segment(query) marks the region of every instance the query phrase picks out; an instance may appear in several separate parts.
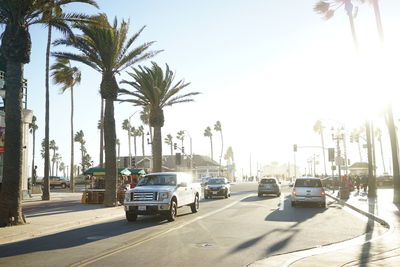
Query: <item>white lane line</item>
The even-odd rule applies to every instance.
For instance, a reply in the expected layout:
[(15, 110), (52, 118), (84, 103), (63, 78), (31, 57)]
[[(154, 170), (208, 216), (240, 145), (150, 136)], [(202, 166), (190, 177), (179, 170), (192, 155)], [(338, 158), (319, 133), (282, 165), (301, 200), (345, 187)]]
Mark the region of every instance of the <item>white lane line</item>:
[(281, 194), (280, 203), (280, 205), (279, 210), (282, 211), (284, 210), (284, 202), (285, 200), (284, 195)]

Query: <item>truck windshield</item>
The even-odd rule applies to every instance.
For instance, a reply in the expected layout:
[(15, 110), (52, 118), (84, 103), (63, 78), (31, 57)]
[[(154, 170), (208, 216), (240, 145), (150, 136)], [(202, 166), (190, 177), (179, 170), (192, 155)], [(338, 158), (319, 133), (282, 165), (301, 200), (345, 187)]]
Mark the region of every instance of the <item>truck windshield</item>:
[(137, 186), (143, 186), (162, 185), (176, 185), (176, 176), (174, 175), (148, 175), (150, 176), (146, 176), (140, 180)]

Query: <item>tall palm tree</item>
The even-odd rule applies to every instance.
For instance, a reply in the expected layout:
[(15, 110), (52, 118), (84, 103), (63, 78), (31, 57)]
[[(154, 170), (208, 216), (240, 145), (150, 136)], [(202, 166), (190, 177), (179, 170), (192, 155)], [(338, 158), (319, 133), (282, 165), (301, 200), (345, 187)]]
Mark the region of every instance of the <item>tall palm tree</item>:
[[(73, 120), (74, 116), (74, 86), (81, 82), (81, 74), (80, 70), (76, 67), (72, 67), (68, 59), (57, 58), (56, 63), (51, 66), (53, 82), (57, 84), (61, 85), (61, 89), (62, 93), (66, 92), (69, 88), (71, 93), (70, 96), (71, 113), (70, 116), (70, 165), (73, 166), (74, 164), (74, 130), (73, 126), (74, 124)], [(74, 178), (73, 171), (71, 168), (70, 177), (70, 191), (74, 192), (75, 183)]]
[(32, 167), (31, 171), (32, 183), (36, 184), (36, 177), (35, 160), (35, 148), (36, 130), (38, 129), (38, 125), (36, 124), (36, 120), (37, 120), (36, 116), (34, 116), (32, 117), (32, 121), (29, 125), (30, 131), (32, 134)]
[(382, 131), (378, 128), (376, 128), (375, 131), (375, 136), (379, 142), (380, 146), (382, 162), (383, 166), (384, 173), (386, 174), (387, 172), (386, 173), (386, 168), (384, 158), (383, 148), (382, 141)]
[(142, 138), (142, 156), (145, 157), (145, 136), (144, 127), (141, 125), (140, 127), (139, 125), (138, 132), (139, 133), (141, 134), (139, 136), (143, 137)]
[(185, 139), (185, 131), (181, 130), (176, 134), (176, 139), (180, 140), (181, 142), (181, 149), (183, 149), (184, 145), (183, 147), (183, 142)]
[(125, 119), (122, 124), (122, 129), (127, 131), (128, 139), (128, 148), (129, 162), (128, 166), (132, 165), (131, 164), (131, 160), (132, 156), (131, 151), (131, 139), (132, 133), (131, 135), (132, 127), (128, 119)]
[(354, 20), (355, 14), (353, 14), (354, 7), (351, 0), (327, 0), (325, 1), (319, 1), (314, 7), (314, 11), (320, 14), (324, 15), (325, 19), (329, 19), (333, 17), (336, 10), (343, 6), (344, 6), (347, 16), (348, 16), (351, 30), (353, 41), (356, 49), (358, 49), (358, 42), (354, 24)]
[(166, 144), (170, 146), (170, 151), (172, 157), (173, 155), (173, 136), (170, 134), (168, 134), (164, 140), (165, 144)]
[(211, 160), (213, 160), (213, 148), (212, 137), (213, 135), (210, 127), (208, 126), (205, 130), (203, 135), (206, 137), (209, 137), (210, 138), (211, 152)]
[(116, 18), (111, 26), (108, 19), (104, 13), (95, 18), (98, 23), (94, 24), (75, 23), (74, 27), (81, 31), (82, 35), (59, 40), (54, 43), (75, 48), (81, 53), (65, 52), (52, 53), (57, 57), (66, 58), (80, 62), (89, 66), (102, 74), (102, 79), (100, 87), (102, 99), (105, 99), (104, 130), (105, 152), (105, 163), (106, 167), (105, 186), (106, 191), (104, 201), (105, 206), (118, 206), (117, 195), (116, 145), (115, 144), (116, 136), (114, 112), (114, 102), (117, 97), (119, 87), (115, 77), (115, 74), (120, 72), (132, 65), (152, 57), (160, 51), (146, 52), (153, 42), (145, 43), (133, 49), (132, 46), (138, 38), (144, 27), (130, 38), (128, 38), (129, 23), (123, 20), (119, 26)]
[(57, 152), (54, 156), (53, 161), (54, 161), (56, 166), (55, 169), (55, 176), (58, 176), (58, 173), (59, 165), (62, 159), (61, 155), (58, 153)]
[(362, 153), (360, 143), (360, 129), (353, 129), (353, 130), (350, 135), (352, 140), (357, 143), (358, 147), (359, 157), (360, 162), (363, 162)]
[(34, 24), (55, 23), (56, 20), (47, 20), (44, 15), (49, 1), (25, 0), (18, 1), (12, 0), (0, 0), (0, 24), (5, 25), (5, 29), (2, 35), (1, 50), (6, 62), (7, 75), (5, 77), (7, 106), (5, 104), (5, 122), (7, 126), (7, 130), (5, 134), (5, 150), (3, 172), (2, 188), (0, 194), (0, 226), (24, 224), (26, 222), (22, 212), (21, 200), (22, 170), (22, 152), (23, 148), (22, 137), (22, 100), (23, 88), (22, 84), (24, 64), (30, 63), (31, 47), (32, 44), (28, 27)]
[(325, 176), (327, 176), (326, 163), (325, 149), (324, 140), (323, 130), (325, 127), (320, 120), (317, 120), (313, 127), (314, 132), (318, 133), (320, 135), (321, 139), (322, 151), (324, 163), (324, 168)]
[(222, 126), (220, 122), (221, 121), (217, 121), (214, 126), (214, 130), (218, 132), (218, 131), (220, 132), (221, 142), (221, 149), (219, 161), (219, 174), (221, 171), (222, 166), (221, 164), (223, 152), (224, 143), (223, 140)]
[(138, 127), (137, 130), (134, 126), (133, 128), (133, 132), (132, 133), (134, 134), (132, 134), (134, 138), (134, 148), (135, 158), (137, 155), (137, 145), (136, 138), (142, 136), (142, 132)]
[(60, 162), (59, 167), (59, 171), (63, 173), (63, 177), (66, 177), (66, 173), (65, 170), (66, 172), (66, 167), (64, 162)]
[(148, 129), (148, 133), (150, 136), (150, 143), (152, 143), (153, 139), (152, 129), (150, 125), (150, 107), (145, 105), (140, 113), (140, 118), (144, 125), (148, 125), (149, 131)]
[(136, 106), (150, 106), (150, 126), (154, 128), (154, 133), (152, 145), (153, 163), (153, 171), (158, 172), (162, 171), (162, 138), (161, 129), (164, 125), (164, 114), (163, 110), (165, 107), (180, 103), (193, 102), (192, 96), (199, 94), (198, 92), (193, 92), (180, 95), (180, 94), (189, 84), (181, 80), (173, 85), (174, 75), (167, 64), (165, 72), (153, 61), (151, 67), (146, 67), (132, 68), (132, 72), (128, 72), (128, 75), (134, 80), (132, 81), (123, 80), (122, 83), (127, 84), (133, 87), (135, 91), (129, 91), (124, 89), (120, 89), (120, 94), (134, 98), (121, 100), (123, 101), (132, 103)]
[(118, 164), (117, 168), (121, 168), (120, 159), (120, 141), (117, 137), (116, 141), (117, 151), (117, 160)]
[[(74, 137), (74, 141), (80, 144), (81, 158), (81, 165), (83, 169), (84, 167), (85, 165), (84, 160), (86, 152), (85, 143), (87, 142), (84, 139), (84, 134), (82, 130), (81, 130), (77, 132), (76, 133)], [(83, 171), (85, 170), (81, 170)]]
[[(52, 175), (54, 175), (54, 170), (55, 160), (55, 155), (57, 150), (58, 152), (58, 148), (59, 149), (54, 140), (51, 140), (49, 143), (49, 149), (53, 151), (52, 160), (51, 176)], [(46, 150), (45, 148), (45, 152), (46, 154)]]
[[(49, 78), (50, 54), (52, 38), (52, 33), (53, 27), (65, 34), (73, 35), (72, 31), (69, 25), (72, 22), (81, 22), (86, 23), (91, 22), (90, 18), (84, 14), (76, 13), (64, 13), (63, 8), (71, 3), (83, 3), (98, 7), (95, 1), (91, 0), (48, 0), (43, 14), (47, 28), (46, 62), (45, 65), (45, 147), (47, 152), (49, 149), (49, 140), (50, 136), (49, 129), (50, 120), (49, 85)], [(50, 159), (48, 154), (46, 151), (44, 166), (44, 179), (45, 183), (43, 195), (43, 200), (50, 200), (48, 178)], [(51, 22), (55, 20), (59, 22), (55, 24)]]

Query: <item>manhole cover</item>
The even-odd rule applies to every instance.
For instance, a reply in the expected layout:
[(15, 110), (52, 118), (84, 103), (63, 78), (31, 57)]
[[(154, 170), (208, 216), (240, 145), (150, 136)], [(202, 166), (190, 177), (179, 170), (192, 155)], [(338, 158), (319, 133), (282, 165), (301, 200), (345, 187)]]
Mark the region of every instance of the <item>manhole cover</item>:
[(89, 236), (91, 237), (86, 237), (87, 240), (98, 240), (106, 238), (105, 236)]

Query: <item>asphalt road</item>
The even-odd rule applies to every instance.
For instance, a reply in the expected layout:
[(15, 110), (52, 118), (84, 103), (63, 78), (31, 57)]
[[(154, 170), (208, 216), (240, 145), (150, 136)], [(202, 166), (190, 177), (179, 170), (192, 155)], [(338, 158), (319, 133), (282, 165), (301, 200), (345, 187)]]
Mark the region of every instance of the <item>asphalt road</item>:
[(140, 216), (136, 222), (127, 222), (122, 214), (120, 218), (106, 222), (21, 242), (0, 246), (0, 266), (139, 266), (243, 266), (269, 256), (334, 243), (364, 234), (367, 222), (347, 212), (337, 205), (329, 202), (326, 209), (310, 206), (292, 208), (288, 199), (289, 188), (283, 187), (282, 197), (257, 197), (255, 182), (233, 185), (232, 196), (228, 199), (220, 199), (202, 200), (199, 213), (192, 214), (189, 207), (179, 209), (176, 222), (169, 223), (161, 217), (153, 216)]

